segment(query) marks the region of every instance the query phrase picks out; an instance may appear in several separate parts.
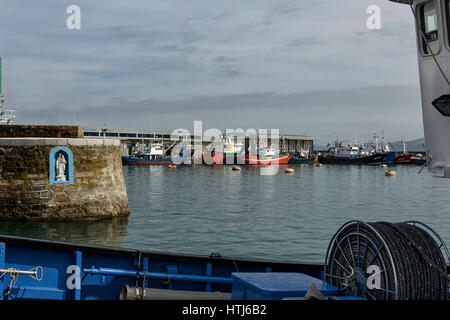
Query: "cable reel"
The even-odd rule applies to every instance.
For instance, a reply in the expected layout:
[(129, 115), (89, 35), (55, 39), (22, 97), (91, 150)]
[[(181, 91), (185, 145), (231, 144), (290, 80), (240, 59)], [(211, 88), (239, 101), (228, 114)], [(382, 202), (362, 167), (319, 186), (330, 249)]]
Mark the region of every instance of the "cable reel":
[[(324, 274), (325, 281), (338, 287), (340, 291), (339, 295), (364, 297), (370, 300), (413, 300), (447, 299), (448, 293), (448, 277), (446, 263), (448, 259), (448, 249), (442, 239), (433, 229), (418, 221), (410, 221), (402, 223), (377, 222), (371, 223), (359, 221), (350, 221), (342, 226), (333, 237), (328, 247), (325, 261)], [(447, 256), (447, 260), (444, 259), (443, 251)]]

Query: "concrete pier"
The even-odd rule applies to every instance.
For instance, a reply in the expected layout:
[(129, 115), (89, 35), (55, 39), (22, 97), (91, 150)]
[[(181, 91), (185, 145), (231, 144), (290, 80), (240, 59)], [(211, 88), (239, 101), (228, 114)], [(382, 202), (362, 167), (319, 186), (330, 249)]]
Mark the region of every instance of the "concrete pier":
[[(85, 128), (84, 135), (86, 138), (97, 139), (119, 139), (121, 142), (121, 149), (122, 155), (127, 156), (134, 150), (137, 151), (142, 151), (147, 143), (157, 141), (161, 142), (167, 147), (172, 144), (171, 135), (174, 132), (169, 130), (147, 129), (129, 129), (107, 128)], [(312, 155), (314, 151), (314, 141), (318, 141), (320, 138), (311, 136), (287, 134), (281, 133), (278, 142), (280, 153), (301, 153), (307, 155)], [(191, 143), (201, 141), (204, 146), (209, 144), (210, 142), (202, 141), (202, 137), (193, 135), (190, 137)], [(244, 140), (247, 149), (249, 143), (248, 138)]]

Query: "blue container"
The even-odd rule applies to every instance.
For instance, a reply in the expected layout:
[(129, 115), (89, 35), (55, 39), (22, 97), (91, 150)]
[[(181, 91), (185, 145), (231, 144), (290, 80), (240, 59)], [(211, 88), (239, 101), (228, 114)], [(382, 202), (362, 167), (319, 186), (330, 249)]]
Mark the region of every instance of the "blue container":
[(259, 273), (231, 273), (232, 282), (232, 300), (280, 300), (289, 297), (303, 297), (307, 292), (313, 282), (319, 291), (325, 296), (335, 296), (338, 292), (338, 288), (319, 279), (300, 273), (279, 272)]

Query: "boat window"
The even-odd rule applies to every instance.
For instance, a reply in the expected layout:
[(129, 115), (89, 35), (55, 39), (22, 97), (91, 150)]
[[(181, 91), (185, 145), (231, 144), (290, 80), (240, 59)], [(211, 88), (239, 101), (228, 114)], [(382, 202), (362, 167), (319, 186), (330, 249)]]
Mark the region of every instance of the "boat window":
[(437, 18), (436, 5), (434, 0), (427, 2), (420, 6), (420, 13), (422, 30), (424, 33), (426, 41), (422, 39), (424, 54), (437, 54), (439, 50), (438, 33), (438, 23)]

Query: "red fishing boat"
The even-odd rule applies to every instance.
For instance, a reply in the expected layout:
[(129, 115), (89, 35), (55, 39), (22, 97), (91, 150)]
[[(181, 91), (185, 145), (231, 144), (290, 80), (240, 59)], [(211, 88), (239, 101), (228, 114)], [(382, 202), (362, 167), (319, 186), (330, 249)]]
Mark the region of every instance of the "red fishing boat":
[(406, 142), (405, 142), (402, 137), (401, 143), (403, 148), (403, 152), (396, 155), (396, 156), (394, 159), (394, 164), (410, 164), (413, 156), (413, 154), (407, 152), (406, 147)]
[(409, 164), (411, 161), (413, 154), (399, 154), (401, 155), (397, 155), (394, 159), (394, 164)]
[(251, 165), (263, 165), (282, 164), (288, 164), (290, 157), (289, 155), (285, 155), (278, 158), (274, 158), (262, 159), (257, 156), (246, 156), (245, 159), (245, 163)]
[(245, 163), (251, 165), (261, 165), (284, 164), (288, 164), (290, 157), (290, 155), (277, 156), (277, 152), (270, 146), (268, 147), (264, 147), (260, 148), (260, 149), (257, 156), (249, 155), (245, 156)]

